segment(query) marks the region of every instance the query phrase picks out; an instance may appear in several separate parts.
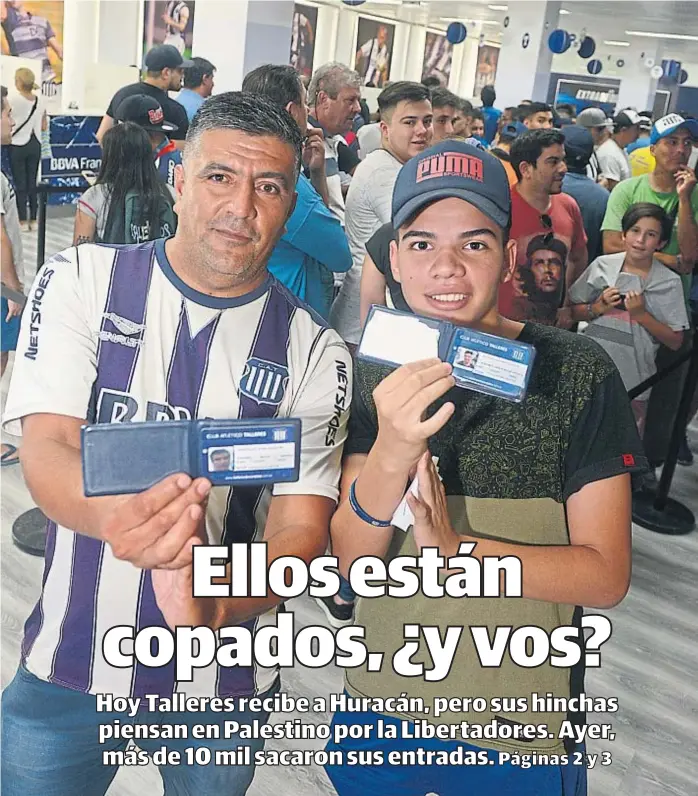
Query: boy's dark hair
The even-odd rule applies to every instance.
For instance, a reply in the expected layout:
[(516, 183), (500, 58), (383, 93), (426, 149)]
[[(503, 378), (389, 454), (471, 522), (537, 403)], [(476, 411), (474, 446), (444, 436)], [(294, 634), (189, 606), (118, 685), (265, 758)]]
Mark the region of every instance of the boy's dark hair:
[(421, 81), (422, 85), (430, 89), (438, 88), (441, 87), (441, 81), (437, 77), (433, 76), (428, 76)]
[(4, 107), (4, 105), (8, 95), (8, 90), (6, 86), (2, 85), (0, 87), (0, 107)]
[(433, 108), (451, 107), (455, 109), (460, 108), (460, 100), (456, 95), (447, 89), (439, 86), (431, 91), (431, 100)]
[(183, 84), (185, 88), (194, 89), (202, 85), (204, 77), (211, 76), (216, 72), (216, 68), (209, 60), (199, 57), (193, 57), (191, 60), (194, 64), (184, 70), (184, 79)]
[(564, 145), (565, 137), (559, 129), (538, 129), (529, 131), (518, 136), (513, 142), (510, 153), (510, 161), (518, 178), (521, 179), (520, 165), (524, 162), (530, 163), (535, 169), (537, 161), (544, 149), (556, 145)]
[(520, 120), (522, 121), (538, 113), (552, 112), (551, 106), (546, 103), (538, 102), (532, 102), (532, 103), (519, 106)]
[(286, 65), (266, 64), (258, 67), (247, 74), (243, 80), (242, 91), (266, 96), (284, 108), (290, 103), (300, 105), (302, 98), (302, 86), (299, 74), (293, 67)]
[(496, 94), (495, 89), (493, 85), (487, 85), (482, 88), (480, 96), (482, 103), (484, 107), (492, 107), (496, 99)]
[(472, 109), (468, 114), (471, 118), (473, 120), (477, 119), (480, 120), (484, 121), (484, 116), (481, 110), (479, 109)]
[(189, 126), (186, 138), (187, 146), (184, 154), (185, 162), (189, 153), (196, 150), (199, 139), (204, 132), (211, 130), (225, 129), (238, 131), (255, 136), (272, 136), (291, 146), (295, 154), (295, 170), (297, 179), (301, 165), (302, 137), (298, 126), (291, 115), (277, 102), (267, 96), (245, 92), (225, 92), (211, 97), (202, 105)]
[(409, 81), (396, 81), (388, 86), (378, 95), (377, 102), (382, 118), (387, 114), (394, 110), (400, 102), (404, 101), (411, 102), (422, 102), (431, 100), (432, 93), (429, 88), (420, 83)]
[(637, 203), (629, 207), (622, 218), (621, 225), (624, 235), (642, 218), (653, 218), (660, 222), (661, 228), (661, 238), (662, 242), (667, 243), (671, 238), (673, 227), (673, 221), (661, 206), (651, 203)]

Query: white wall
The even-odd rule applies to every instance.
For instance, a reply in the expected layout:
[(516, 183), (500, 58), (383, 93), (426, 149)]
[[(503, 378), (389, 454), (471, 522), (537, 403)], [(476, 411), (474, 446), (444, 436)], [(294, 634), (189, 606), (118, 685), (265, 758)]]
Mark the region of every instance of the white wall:
[(141, 65), (141, 48), (143, 7), (140, 0), (101, 0), (99, 4), (98, 27), (98, 50), (97, 54), (99, 62), (121, 66)]

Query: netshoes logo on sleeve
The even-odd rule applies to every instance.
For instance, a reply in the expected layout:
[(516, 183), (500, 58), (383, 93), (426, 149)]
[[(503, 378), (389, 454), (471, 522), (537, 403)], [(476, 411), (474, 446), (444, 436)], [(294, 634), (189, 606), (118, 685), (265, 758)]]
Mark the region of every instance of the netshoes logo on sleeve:
[(445, 152), (424, 157), (418, 161), (416, 182), (419, 183), (432, 178), (455, 176), (459, 176), (480, 182), (484, 182), (483, 169), (483, 161), (479, 158), (456, 152)]

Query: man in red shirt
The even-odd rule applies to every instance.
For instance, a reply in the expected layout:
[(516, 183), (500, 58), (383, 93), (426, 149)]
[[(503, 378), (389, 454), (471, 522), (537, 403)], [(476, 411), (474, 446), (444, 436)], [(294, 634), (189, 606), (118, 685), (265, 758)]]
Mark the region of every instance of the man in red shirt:
[(531, 321), (568, 328), (572, 322), (569, 310), (563, 307), (567, 289), (588, 265), (586, 238), (579, 206), (571, 196), (562, 193), (562, 181), (567, 169), (565, 161), (564, 136), (558, 129), (536, 129), (518, 136), (511, 146), (510, 161), (520, 181), (512, 189), (512, 224), (510, 238), (517, 241), (517, 269), (513, 280), (500, 286), (498, 303), (501, 314), (516, 321)]

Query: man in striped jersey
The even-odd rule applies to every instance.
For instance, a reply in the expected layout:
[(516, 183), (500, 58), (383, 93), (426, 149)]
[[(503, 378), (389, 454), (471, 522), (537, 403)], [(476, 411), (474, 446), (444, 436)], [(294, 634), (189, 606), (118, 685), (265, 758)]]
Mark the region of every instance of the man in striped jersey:
[[(29, 489), (50, 520), (42, 595), (26, 626), (19, 671), (3, 696), (3, 789), (7, 795), (102, 796), (116, 772), (116, 765), (103, 765), (102, 751), (126, 749), (125, 739), (98, 744), (98, 725), (118, 719), (138, 724), (208, 724), (269, 718), (263, 713), (151, 714), (144, 708), (133, 717), (97, 712), (99, 693), (135, 699), (146, 695), (233, 696), (273, 694), (278, 687), (277, 667), (209, 667), (196, 670), (190, 682), (176, 682), (173, 662), (159, 668), (110, 666), (103, 654), (104, 635), (113, 626), (144, 627), (207, 624), (215, 629), (238, 624), (255, 631), (274, 622), (279, 598), (193, 599), (191, 585), (192, 545), (266, 540), (269, 561), (288, 553), (308, 561), (326, 550), (330, 515), (334, 509), (351, 387), (351, 362), (342, 340), (265, 271), (267, 260), (293, 210), (301, 156), (301, 135), (290, 114), (265, 97), (229, 92), (210, 98), (189, 128), (183, 166), (176, 168), (178, 231), (174, 238), (124, 248), (87, 244), (58, 254), (40, 270), (28, 299), (6, 411), (7, 425), (23, 427), (22, 465)], [(303, 431), (299, 482), (267, 488), (211, 488), (209, 481), (176, 474), (138, 496), (85, 499), (81, 478), (80, 427), (86, 422), (122, 422), (177, 418), (247, 418), (300, 417)], [(166, 794), (244, 795), (253, 776), (254, 766), (181, 766), (162, 766)], [(212, 750), (234, 750), (241, 741), (235, 736), (204, 742)], [(139, 739), (139, 747), (150, 753), (162, 744)], [(174, 750), (193, 745), (190, 739), (171, 743)], [(264, 740), (244, 741), (255, 754)], [(259, 378), (260, 372), (283, 378)]]
[(63, 51), (49, 20), (31, 13), (23, 8), (23, 4), (17, 0), (7, 0), (2, 5), (2, 26), (7, 38), (11, 54), (18, 57), (32, 59), (41, 61), (41, 76), (42, 84), (50, 84), (55, 81), (56, 75), (50, 63), (48, 49), (49, 47), (62, 62)]

